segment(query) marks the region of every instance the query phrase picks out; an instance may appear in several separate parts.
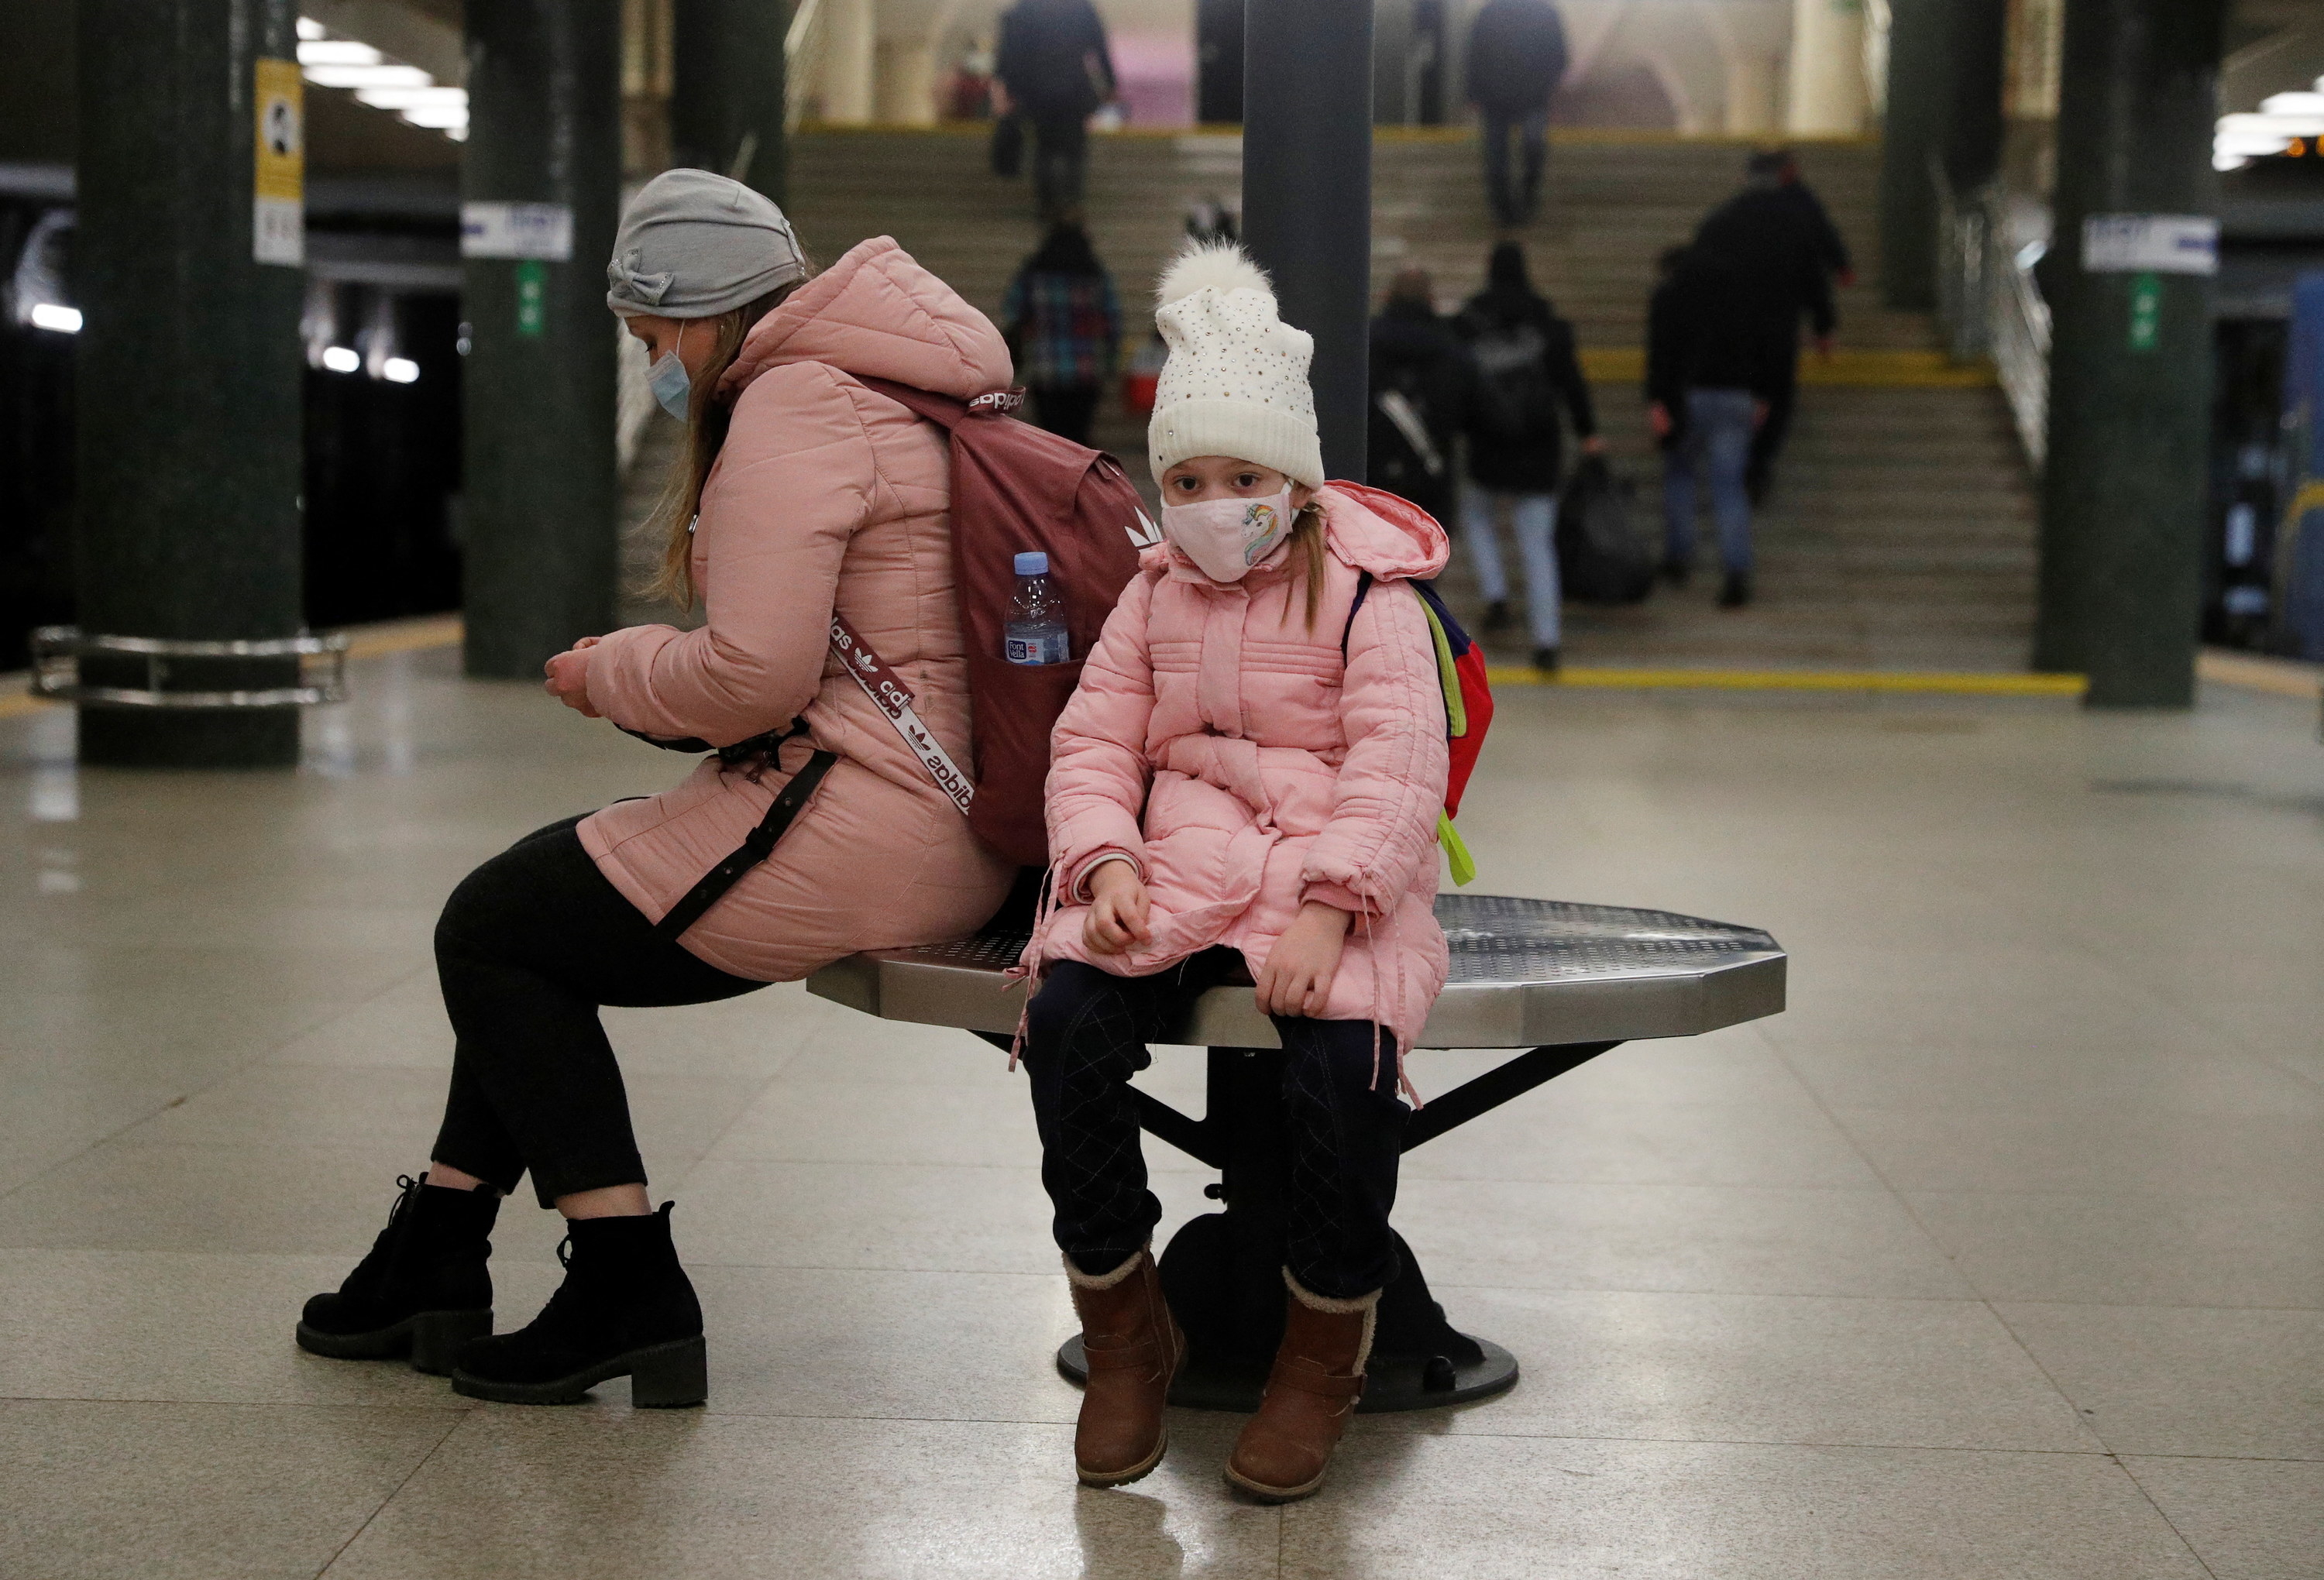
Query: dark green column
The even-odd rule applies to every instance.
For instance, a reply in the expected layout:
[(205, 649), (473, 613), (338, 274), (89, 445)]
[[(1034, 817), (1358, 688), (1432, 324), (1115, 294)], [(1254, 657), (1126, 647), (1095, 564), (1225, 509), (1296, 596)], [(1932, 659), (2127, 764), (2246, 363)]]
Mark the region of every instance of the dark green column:
[(2092, 706), (2187, 706), (2192, 700), (2213, 354), (2209, 278), (2197, 273), (2087, 268), (2084, 225), (2093, 215), (2209, 216), (2217, 213), (2217, 184), (2210, 160), (2225, 0), (2069, 0), (2064, 35), (2052, 242), (2039, 275), (2052, 317), (2048, 445), (2043, 482), (2036, 668), (2089, 674)]
[(783, 202), (785, 174), (785, 40), (790, 7), (775, 0), (675, 0), (672, 16), (672, 90), (669, 113), (673, 161), (678, 166), (709, 170), (738, 179), (778, 203)]
[[(302, 353), (298, 330), (304, 280), (291, 226), (288, 263), (259, 263), (254, 255), (258, 59), (295, 59), (293, 0), (78, 0), (79, 128), (76, 284), (85, 316), (78, 348), (78, 620), (85, 634), (192, 639), (259, 639), (295, 636), (301, 624), (300, 512)], [(79, 754), (88, 763), (166, 767), (253, 767), (296, 763), (300, 725), (297, 710), (176, 711), (84, 706)], [(282, 662), (180, 661), (162, 677), (163, 689), (262, 688), (288, 684)], [(144, 664), (85, 660), (83, 681), (144, 688)]]
[(1881, 275), (1884, 298), (1890, 306), (1912, 310), (1932, 310), (1936, 305), (1937, 190), (1930, 171), (1932, 155), (1956, 189), (1966, 193), (1990, 179), (1997, 168), (2000, 152), (2006, 0), (1893, 0), (1879, 197)]
[(1316, 342), (1312, 374), (1325, 469), (1332, 477), (1360, 482), (1366, 477), (1371, 178), (1372, 0), (1250, 0), (1246, 23), (1243, 179), (1244, 236), (1250, 253), (1272, 276), (1284, 321), (1311, 334)]
[(464, 304), (470, 347), (464, 367), (465, 447), (463, 513), (466, 672), (474, 676), (539, 679), (545, 659), (611, 625), (615, 580), (614, 320), (604, 306), (605, 273), (620, 200), (620, 0), (468, 0), (466, 14), (471, 125), (463, 157)]

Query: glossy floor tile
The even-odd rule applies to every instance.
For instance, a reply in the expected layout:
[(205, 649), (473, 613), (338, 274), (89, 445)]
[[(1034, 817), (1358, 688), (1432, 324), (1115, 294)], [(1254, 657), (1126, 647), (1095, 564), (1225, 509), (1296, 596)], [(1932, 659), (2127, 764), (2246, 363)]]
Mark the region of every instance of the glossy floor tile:
[(524, 1580), (633, 1580), (633, 1576), (845, 1575), (916, 1580), (1157, 1574), (1239, 1580), (1277, 1574), (1278, 1512), (1230, 1502), (1215, 1484), (1229, 1438), (1218, 1425), (1181, 1431), (1162, 1469), (1135, 1487), (1101, 1493), (1078, 1490), (1070, 1476), (1070, 1426), (499, 1410), (472, 1414), (328, 1570), (333, 1580), (429, 1580), (451, 1573)]
[[(1686, 1580), (2311, 1580), (2324, 1573), (2324, 765), (2310, 706), (2211, 690), (2192, 714), (2110, 717), (2043, 701), (1619, 694), (1509, 687), (1462, 819), (1488, 890), (1645, 905), (1769, 928), (1794, 957), (1788, 1012), (1700, 1037), (1621, 1046), (1406, 1155), (1395, 1220), (1453, 1323), (1515, 1352), (1523, 1379), (1497, 1401), (1360, 1419), (1323, 1493), (1280, 1511), (1231, 1497), (1219, 1478), (1238, 1420), (1180, 1410), (1165, 1467), (1131, 1489), (1090, 1493), (1069, 1473), (1075, 1392), (1053, 1366), (1074, 1318), (1051, 1242), (1025, 1080), (997, 1050), (952, 1028), (880, 1023), (790, 984), (696, 1009), (607, 1011), (650, 1171), (706, 1306), (713, 1394), (704, 1411), (635, 1411), (620, 1380), (568, 1410), (479, 1405), (398, 1363), (330, 1363), (289, 1343), (300, 1304), (359, 1259), (434, 1135), (452, 1049), (429, 956), (435, 911), (464, 873), (533, 827), (672, 778), (673, 760), (512, 687), (460, 682), (447, 653), (360, 662), (353, 703), (315, 715), (301, 773), (213, 776), (76, 771), (63, 712), (0, 720), (0, 1575), (78, 1576), (669, 1577), (1460, 1580), (1617, 1574)], [(493, 1231), (498, 1326), (526, 1322), (556, 1289), (561, 1220), (520, 1193)], [(1218, 1208), (1211, 1170), (1149, 1139), (1161, 1234)], [(1205, 1107), (1204, 1052), (1164, 1047), (1138, 1084), (1192, 1116)], [(1408, 1073), (1432, 1101), (1507, 1060), (1508, 1050), (1419, 1051)]]
[(2121, 1465), (2084, 1455), (1525, 1439), (1375, 1433), (1350, 1442), (1333, 1484), (1315, 1499), (1285, 1511), (1281, 1575), (1299, 1580), (1369, 1580), (1438, 1575), (1471, 1580), (1531, 1580), (1543, 1573), (1761, 1580), (1830, 1575), (1855, 1580), (2204, 1580), (2202, 1565)]

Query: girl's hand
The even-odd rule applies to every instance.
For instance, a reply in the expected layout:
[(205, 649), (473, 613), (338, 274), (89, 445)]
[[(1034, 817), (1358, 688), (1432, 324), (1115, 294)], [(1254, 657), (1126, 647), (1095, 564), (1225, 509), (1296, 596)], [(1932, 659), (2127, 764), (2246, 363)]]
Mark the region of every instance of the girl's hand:
[(592, 719), (603, 716), (589, 702), (586, 689), (587, 648), (595, 645), (598, 638), (583, 638), (572, 649), (550, 658), (544, 666), (548, 677), (544, 688), (566, 705)]
[(1150, 942), (1148, 893), (1131, 862), (1109, 861), (1097, 868), (1086, 882), (1093, 901), (1084, 924), (1084, 945), (1094, 952), (1106, 955), (1121, 954), (1134, 943)]
[(1259, 1009), (1267, 1015), (1318, 1017), (1325, 1008), (1352, 918), (1349, 913), (1323, 903), (1310, 901), (1279, 937), (1257, 978), (1256, 994)]

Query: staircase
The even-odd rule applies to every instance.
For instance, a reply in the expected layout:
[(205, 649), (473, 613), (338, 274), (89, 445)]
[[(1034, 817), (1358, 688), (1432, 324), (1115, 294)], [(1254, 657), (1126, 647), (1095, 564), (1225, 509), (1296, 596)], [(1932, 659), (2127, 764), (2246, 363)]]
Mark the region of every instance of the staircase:
[[(1859, 283), (1840, 292), (1842, 362), (1804, 386), (1775, 491), (1757, 520), (1759, 602), (1745, 611), (1718, 611), (1710, 553), (1693, 585), (1623, 611), (1568, 610), (1567, 662), (1585, 666), (2007, 670), (2022, 668), (2032, 619), (2034, 518), (2031, 484), (1997, 390), (1941, 366), (1928, 319), (1880, 307), (1874, 213), (1879, 154), (1869, 143), (1804, 145), (1800, 162), (1857, 255)], [(995, 312), (1013, 271), (1038, 240), (1028, 183), (994, 179), (977, 132), (805, 131), (792, 142), (788, 208), (812, 256), (827, 262), (868, 235), (889, 234), (976, 305)], [(1702, 215), (1737, 188), (1745, 148), (1727, 142), (1597, 137), (1580, 132), (1555, 142), (1542, 221), (1524, 234), (1536, 284), (1576, 326), (1584, 347), (1636, 351), (1656, 253), (1688, 237)], [(1229, 135), (1127, 133), (1093, 138), (1087, 204), (1093, 239), (1115, 275), (1135, 328), (1148, 284), (1178, 242), (1190, 200), (1240, 192), (1240, 140)], [(1478, 288), (1495, 233), (1484, 210), (1475, 144), (1464, 133), (1385, 130), (1374, 148), (1374, 287), (1410, 263), (1429, 269), (1448, 307)], [(1634, 377), (1597, 384), (1600, 422), (1622, 473), (1638, 481), (1641, 515), (1658, 518), (1658, 459), (1646, 437)], [(1146, 487), (1142, 425), (1107, 402), (1097, 436)], [(1443, 586), (1463, 614), (1480, 613), (1458, 549)], [(1522, 634), (1491, 644), (1497, 661), (1522, 662)], [(1591, 358), (1601, 370), (1628, 358)]]

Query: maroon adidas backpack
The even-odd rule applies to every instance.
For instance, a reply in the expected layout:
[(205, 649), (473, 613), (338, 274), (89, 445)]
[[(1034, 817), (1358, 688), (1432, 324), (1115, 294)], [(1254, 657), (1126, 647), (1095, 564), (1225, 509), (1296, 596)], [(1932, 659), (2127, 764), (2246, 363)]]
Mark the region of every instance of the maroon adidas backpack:
[[(1047, 865), (1044, 795), (1052, 730), (1108, 617), (1137, 569), (1139, 548), (1159, 541), (1159, 532), (1117, 460), (1013, 418), (1021, 392), (993, 392), (965, 402), (883, 380), (866, 378), (860, 381), (945, 429), (951, 436), (951, 538), (973, 717), (973, 798), (964, 797), (972, 831), (997, 852), (1023, 867)], [(1067, 663), (1037, 667), (1009, 664), (1003, 656), (1003, 633), (1015, 588), (1014, 555), (1042, 551), (1066, 609), (1070, 657)], [(919, 754), (943, 785), (942, 752)], [(862, 667), (875, 673), (876, 657)]]

